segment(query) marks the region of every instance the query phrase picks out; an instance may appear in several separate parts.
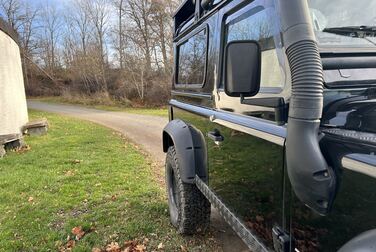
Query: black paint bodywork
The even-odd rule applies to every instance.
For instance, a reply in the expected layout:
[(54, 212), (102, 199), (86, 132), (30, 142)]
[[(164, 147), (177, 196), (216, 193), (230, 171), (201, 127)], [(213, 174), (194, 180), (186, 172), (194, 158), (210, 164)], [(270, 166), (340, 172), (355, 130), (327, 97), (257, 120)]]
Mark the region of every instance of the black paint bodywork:
[[(204, 28), (208, 30), (206, 78), (203, 85), (173, 86), (170, 115), (170, 120), (181, 120), (204, 137), (205, 146), (199, 147), (207, 151), (207, 167), (202, 169), (208, 172), (205, 182), (237, 216), (244, 223), (271, 249), (273, 248), (272, 228), (278, 226), (291, 235), (296, 247), (299, 251), (336, 251), (352, 239), (362, 233), (376, 228), (376, 174), (376, 168), (372, 163), (376, 158), (376, 96), (375, 81), (363, 81), (374, 77), (371, 70), (376, 71), (376, 60), (371, 59), (374, 52), (364, 53), (345, 52), (331, 53), (326, 52), (321, 54), (324, 68), (325, 84), (323, 113), (320, 130), (320, 148), (328, 164), (336, 173), (336, 197), (331, 211), (325, 216), (319, 215), (301, 203), (293, 193), (286, 169), (285, 156), (286, 125), (276, 125), (274, 110), (267, 107), (247, 105), (241, 105), (240, 99), (226, 97), (221, 80), (223, 76), (224, 28), (226, 18), (243, 10), (259, 7), (274, 8), (274, 1), (264, 0), (249, 1), (235, 0), (233, 1), (220, 1), (200, 19), (182, 26), (175, 35), (175, 52), (180, 43)], [(278, 56), (279, 62), (284, 79), (283, 88), (262, 88), (256, 98), (282, 97), (288, 105), (291, 94), (291, 82), (288, 61), (282, 56)], [(342, 74), (333, 73), (333, 69), (337, 71), (350, 70), (355, 79), (346, 80)], [(280, 35), (277, 31), (273, 36), (276, 46), (283, 50), (283, 45)], [(207, 134), (215, 131), (223, 137), (223, 141), (213, 141)], [(367, 57), (368, 64), (363, 66), (359, 62), (358, 57)], [(369, 170), (364, 172), (356, 167), (365, 163)], [(353, 68), (350, 63), (343, 67), (343, 62), (356, 62)], [(359, 157), (358, 162), (352, 163), (352, 157)], [(349, 162), (353, 165), (345, 165), (345, 161)], [(175, 56), (175, 65), (179, 64)]]

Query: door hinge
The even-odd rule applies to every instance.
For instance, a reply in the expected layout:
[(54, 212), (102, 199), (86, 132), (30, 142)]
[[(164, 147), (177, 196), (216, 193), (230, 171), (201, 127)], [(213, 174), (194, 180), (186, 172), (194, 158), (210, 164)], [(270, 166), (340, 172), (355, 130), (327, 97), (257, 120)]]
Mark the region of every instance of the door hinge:
[(287, 252), (294, 251), (294, 241), (290, 234), (286, 232), (281, 228), (277, 226), (272, 229), (273, 240), (274, 250), (277, 252)]

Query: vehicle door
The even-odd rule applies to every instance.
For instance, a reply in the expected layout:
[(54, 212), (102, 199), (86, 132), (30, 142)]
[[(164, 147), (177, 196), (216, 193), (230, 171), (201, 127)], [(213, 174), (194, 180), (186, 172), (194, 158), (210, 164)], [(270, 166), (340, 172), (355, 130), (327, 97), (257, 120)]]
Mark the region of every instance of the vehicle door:
[[(272, 229), (277, 226), (283, 229), (288, 230), (285, 218), (283, 199), (285, 191), (284, 163), (283, 156), (284, 151), (285, 127), (277, 125), (275, 112), (273, 108), (241, 104), (240, 98), (231, 97), (227, 96), (224, 90), (223, 75), (223, 66), (219, 65), (217, 85), (214, 91), (217, 114), (212, 117), (206, 133), (209, 165), (209, 183), (210, 187), (222, 201), (228, 207), (241, 219), (253, 234), (262, 239), (268, 247), (273, 247)], [(272, 1), (234, 1), (221, 11), (219, 22), (222, 27), (223, 33), (221, 41), (221, 60), (224, 61), (224, 49), (229, 42), (237, 40), (251, 40), (258, 41), (262, 50), (262, 65), (261, 88), (258, 95), (249, 99), (276, 97), (285, 97), (289, 89), (284, 85), (285, 81), (282, 65), (284, 61), (282, 49), (278, 48), (280, 41), (278, 29), (274, 19), (276, 15)]]

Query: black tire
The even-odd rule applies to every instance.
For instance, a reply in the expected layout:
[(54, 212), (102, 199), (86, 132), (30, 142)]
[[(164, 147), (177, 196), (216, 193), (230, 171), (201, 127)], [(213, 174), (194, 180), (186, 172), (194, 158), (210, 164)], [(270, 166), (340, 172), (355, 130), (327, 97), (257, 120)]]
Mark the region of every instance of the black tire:
[(166, 158), (166, 180), (168, 199), (170, 218), (171, 222), (177, 229), (180, 234), (191, 234), (204, 232), (208, 228), (210, 219), (210, 213), (211, 207), (209, 202), (196, 186), (195, 184), (187, 184), (182, 182), (179, 168), (179, 164), (174, 146), (170, 146), (168, 150)]

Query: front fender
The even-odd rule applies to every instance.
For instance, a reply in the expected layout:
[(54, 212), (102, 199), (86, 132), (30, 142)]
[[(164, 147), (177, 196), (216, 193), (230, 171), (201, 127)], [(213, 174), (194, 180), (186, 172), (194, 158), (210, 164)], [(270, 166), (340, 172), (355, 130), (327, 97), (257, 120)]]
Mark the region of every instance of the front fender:
[(170, 146), (174, 146), (175, 148), (181, 174), (181, 178), (184, 183), (195, 184), (195, 176), (198, 175), (203, 181), (207, 181), (207, 153), (204, 136), (200, 131), (181, 120), (174, 120), (169, 122), (163, 131), (163, 148), (164, 152), (167, 152)]

